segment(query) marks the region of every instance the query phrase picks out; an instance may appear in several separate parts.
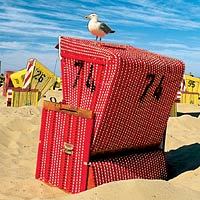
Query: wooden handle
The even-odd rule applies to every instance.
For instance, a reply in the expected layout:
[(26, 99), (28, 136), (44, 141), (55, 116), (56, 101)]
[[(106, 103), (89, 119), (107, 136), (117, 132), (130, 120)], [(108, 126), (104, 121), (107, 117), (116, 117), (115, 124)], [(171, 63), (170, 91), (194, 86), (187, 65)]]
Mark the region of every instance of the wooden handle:
[(74, 107), (70, 105), (66, 104), (65, 104), (54, 102), (47, 101), (45, 100), (43, 104), (43, 108), (50, 110), (56, 111), (59, 112), (65, 112), (71, 115), (73, 115), (85, 118), (91, 119), (93, 116), (93, 112), (90, 110), (83, 109)]

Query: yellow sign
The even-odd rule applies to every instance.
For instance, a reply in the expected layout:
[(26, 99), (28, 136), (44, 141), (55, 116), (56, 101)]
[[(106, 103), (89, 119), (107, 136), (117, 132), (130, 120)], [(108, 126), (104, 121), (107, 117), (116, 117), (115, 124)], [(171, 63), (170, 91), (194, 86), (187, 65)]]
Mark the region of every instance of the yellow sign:
[(51, 90), (57, 90), (55, 89), (59, 90), (62, 90), (62, 81), (60, 77), (57, 77), (55, 84), (51, 87)]
[(22, 69), (22, 70), (16, 72), (12, 74), (11, 75), (10, 77), (13, 84), (15, 88), (19, 88), (18, 87), (22, 88), (24, 80), (24, 78), (26, 73), (26, 69)]
[(186, 84), (186, 90), (187, 92), (191, 92), (200, 93), (200, 78), (194, 77), (190, 75), (185, 75), (185, 79), (184, 77)]
[(47, 68), (37, 60), (36, 60), (34, 68), (32, 75), (32, 79), (30, 85), (32, 90), (33, 89), (37, 89), (40, 93), (40, 94), (39, 98), (43, 96), (51, 87), (51, 86), (55, 84), (56, 80), (56, 75)]

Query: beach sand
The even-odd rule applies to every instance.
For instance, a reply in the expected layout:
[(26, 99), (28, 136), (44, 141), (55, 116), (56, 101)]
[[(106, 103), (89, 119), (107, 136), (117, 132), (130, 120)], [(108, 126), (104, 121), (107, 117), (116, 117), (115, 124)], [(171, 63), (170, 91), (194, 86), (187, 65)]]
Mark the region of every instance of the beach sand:
[[(5, 104), (5, 97), (0, 96), (0, 200), (41, 200), (39, 199), (48, 200), (52, 199), (59, 200), (65, 199), (70, 200), (76, 199), (87, 200), (109, 200), (114, 199), (127, 200), (131, 199), (144, 200), (198, 200), (200, 199), (200, 119), (186, 115), (169, 119), (168, 124), (166, 142), (167, 159), (169, 165), (170, 181), (154, 180), (129, 180), (109, 183), (76, 195), (70, 195), (56, 188), (49, 186), (34, 178), (40, 125), (41, 107), (36, 108), (34, 107), (8, 108)], [(193, 111), (190, 109), (200, 110), (199, 107), (192, 107), (189, 105), (181, 105), (181, 110)]]

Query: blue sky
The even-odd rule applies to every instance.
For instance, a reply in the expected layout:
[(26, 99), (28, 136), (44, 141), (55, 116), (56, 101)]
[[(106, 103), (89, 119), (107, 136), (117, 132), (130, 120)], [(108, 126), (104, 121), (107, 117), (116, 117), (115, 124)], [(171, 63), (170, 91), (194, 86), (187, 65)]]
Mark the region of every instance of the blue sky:
[(48, 0), (0, 0), (0, 58), (3, 70), (17, 70), (25, 67), (28, 58), (35, 57), (52, 70), (56, 67), (56, 73), (60, 74), (60, 67), (59, 62), (55, 63), (58, 58), (57, 50), (54, 47), (58, 40), (58, 36), (63, 35), (91, 39), (95, 38), (86, 30), (87, 22), (83, 16), (93, 13), (97, 13), (102, 21), (106, 22), (116, 33), (108, 35), (102, 40), (110, 42), (124, 43), (165, 55), (183, 60), (186, 65), (186, 73), (192, 72), (196, 76), (200, 76), (200, 1), (196, 0), (136, 0), (108, 0), (104, 1), (96, 0)]

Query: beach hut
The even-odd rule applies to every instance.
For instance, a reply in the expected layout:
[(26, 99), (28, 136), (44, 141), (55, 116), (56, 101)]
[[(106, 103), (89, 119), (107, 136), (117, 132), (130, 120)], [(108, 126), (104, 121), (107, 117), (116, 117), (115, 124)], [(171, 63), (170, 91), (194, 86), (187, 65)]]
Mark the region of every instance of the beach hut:
[(181, 83), (180, 89), (179, 90), (177, 94), (177, 98), (176, 98), (175, 102), (178, 103), (192, 104), (197, 105), (199, 104), (200, 86), (200, 78), (195, 77), (191, 75), (184, 75), (184, 77)]
[(13, 107), (30, 106), (37, 106), (38, 104), (38, 99), (39, 93), (38, 95), (38, 90), (32, 90), (28, 89), (16, 88), (13, 87), (13, 88), (8, 89), (7, 94), (7, 106)]
[(186, 87), (186, 89), (184, 92), (183, 90), (181, 96), (181, 100), (180, 102), (182, 103), (198, 105), (199, 103), (200, 87), (200, 78), (192, 76), (193, 75), (184, 75), (184, 79), (186, 84), (185, 83)]
[(45, 103), (43, 108), (37, 164), (36, 178), (72, 193), (77, 193), (96, 186), (113, 181), (134, 178), (165, 179), (167, 178), (165, 155), (163, 150), (164, 146), (165, 132), (171, 108), (173, 104), (183, 76), (184, 70), (184, 65), (181, 61), (140, 49), (127, 45), (114, 44), (74, 38), (64, 37), (59, 37), (59, 53), (61, 60), (61, 71), (63, 99), (62, 103), (55, 103), (49, 102)]
[(17, 107), (30, 105), (37, 106), (39, 101), (51, 87), (55, 84), (56, 80), (56, 75), (52, 72), (36, 59), (29, 59), (26, 68), (18, 71), (16, 72), (6, 72), (6, 79), (4, 89), (4, 93), (6, 93), (8, 88), (10, 89), (8, 92), (9, 97), (7, 99), (7, 106)]
[(34, 58), (30, 58), (27, 63), (26, 72), (22, 88), (25, 89), (38, 90), (39, 94), (38, 100), (45, 95), (48, 90), (55, 84), (56, 80), (56, 75), (52, 72), (49, 69), (36, 59)]

